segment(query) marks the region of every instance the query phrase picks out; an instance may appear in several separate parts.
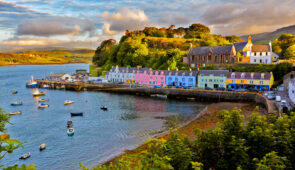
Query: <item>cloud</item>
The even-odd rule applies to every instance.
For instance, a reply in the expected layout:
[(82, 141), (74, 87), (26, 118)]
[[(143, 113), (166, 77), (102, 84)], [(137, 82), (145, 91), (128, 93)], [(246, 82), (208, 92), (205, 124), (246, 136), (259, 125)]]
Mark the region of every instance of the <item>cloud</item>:
[(17, 35), (24, 35), (45, 36), (66, 35), (70, 34), (74, 35), (78, 35), (86, 33), (90, 33), (89, 34), (94, 36), (95, 30), (94, 24), (90, 21), (89, 20), (70, 17), (59, 17), (55, 16), (53, 17), (40, 18), (25, 20), (17, 27), (17, 32), (16, 30)]
[(147, 15), (142, 10), (135, 8), (131, 8), (125, 7), (114, 13), (110, 14), (109, 12), (102, 12), (101, 16), (105, 21), (103, 27), (103, 31), (105, 34), (112, 35), (117, 34), (126, 30), (132, 30), (141, 29), (148, 25), (149, 23), (149, 19)]
[(293, 8), (295, 5), (295, 1), (291, 0), (279, 0), (281, 1), (273, 0), (253, 0), (249, 1), (243, 0), (236, 0), (238, 1), (220, 2), (213, 5), (205, 11), (201, 17), (202, 21), (207, 24), (216, 32), (224, 34), (250, 34), (264, 32), (268, 31), (272, 31), (277, 28), (290, 25), (295, 24), (295, 12)]
[(92, 49), (96, 48), (99, 42), (99, 40), (88, 39), (80, 40), (60, 40), (49, 38), (42, 38), (30, 37), (26, 37), (24, 38), (14, 38), (10, 39), (0, 42), (0, 50), (5, 51), (11, 51), (17, 49), (31, 49), (43, 47), (56, 47), (75, 48), (92, 48)]

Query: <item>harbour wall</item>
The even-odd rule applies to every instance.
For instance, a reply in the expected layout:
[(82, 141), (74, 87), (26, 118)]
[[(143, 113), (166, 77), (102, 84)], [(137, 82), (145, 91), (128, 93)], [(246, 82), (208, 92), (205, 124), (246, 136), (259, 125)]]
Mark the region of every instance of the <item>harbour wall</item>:
[(62, 86), (65, 90), (82, 91), (98, 91), (114, 93), (121, 94), (126, 94), (144, 96), (149, 96), (157, 94), (165, 95), (169, 98), (185, 100), (193, 100), (203, 102), (247, 102), (254, 103), (265, 108), (270, 113), (275, 113), (277, 109), (275, 108), (274, 104), (270, 101), (264, 96), (258, 93), (252, 92), (244, 92), (222, 91), (208, 90), (194, 89), (156, 88), (139, 87), (135, 88), (130, 88), (130, 86), (125, 84), (101, 84), (81, 83), (74, 82), (76, 83), (71, 83), (53, 82), (41, 80), (37, 80), (39, 88), (45, 84), (50, 85), (54, 89), (58, 89)]

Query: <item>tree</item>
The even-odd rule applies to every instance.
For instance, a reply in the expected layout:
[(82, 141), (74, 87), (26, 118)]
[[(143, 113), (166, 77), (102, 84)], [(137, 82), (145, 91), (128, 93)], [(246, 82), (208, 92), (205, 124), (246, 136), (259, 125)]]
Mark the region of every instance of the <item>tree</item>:
[(243, 42), (245, 41), (238, 36), (234, 35), (229, 35), (231, 36), (227, 36), (225, 37), (227, 41), (228, 40), (230, 43)]
[(112, 47), (115, 45), (116, 41), (117, 40), (111, 39), (107, 40), (106, 40), (102, 42), (100, 46), (96, 49), (95, 54), (93, 57), (93, 62), (96, 63), (97, 66), (103, 66), (106, 62), (108, 58), (108, 56)]
[(289, 46), (285, 51), (283, 55), (284, 55), (284, 59), (285, 58), (291, 59), (289, 58), (294, 59), (295, 59), (295, 45), (291, 45), (293, 46)]
[[(255, 169), (260, 170), (272, 170), (270, 169), (278, 170), (282, 170), (287, 168), (288, 162), (287, 158), (286, 157), (282, 157), (278, 156), (276, 152), (272, 151), (273, 152), (268, 153), (256, 164), (257, 168)], [(253, 159), (256, 161), (257, 161), (257, 159)]]
[(195, 23), (197, 24), (193, 24), (189, 27), (189, 31), (198, 33), (202, 34), (201, 33), (205, 34), (209, 34), (210, 33), (210, 29), (206, 26), (199, 23)]

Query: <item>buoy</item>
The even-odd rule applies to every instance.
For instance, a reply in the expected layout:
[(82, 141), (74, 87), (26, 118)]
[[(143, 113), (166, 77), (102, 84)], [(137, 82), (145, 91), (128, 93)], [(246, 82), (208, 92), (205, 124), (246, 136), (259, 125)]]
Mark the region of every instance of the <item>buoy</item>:
[(39, 146), (39, 150), (41, 151), (45, 149), (46, 149), (46, 144), (44, 143)]

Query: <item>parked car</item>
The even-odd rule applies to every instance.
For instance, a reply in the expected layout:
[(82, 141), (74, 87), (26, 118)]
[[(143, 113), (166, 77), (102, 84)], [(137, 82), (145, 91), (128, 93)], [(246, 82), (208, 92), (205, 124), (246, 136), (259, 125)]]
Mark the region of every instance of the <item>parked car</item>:
[(282, 107), (287, 106), (287, 104), (286, 100), (281, 100), (281, 105)]
[(276, 96), (275, 96), (271, 94), (270, 94), (266, 97), (270, 100), (272, 100), (276, 99)]
[(259, 92), (259, 90), (254, 88), (249, 88), (248, 91), (251, 92)]
[(276, 96), (276, 102), (280, 102), (281, 100), (281, 96)]
[(228, 87), (227, 91), (235, 91), (235, 89), (229, 88)]
[(213, 90), (213, 89), (209, 87), (205, 87), (205, 90)]
[(247, 90), (248, 89), (244, 89), (240, 88), (242, 89), (238, 89), (235, 91), (240, 92), (246, 92)]
[(223, 87), (219, 87), (217, 88), (216, 89), (216, 90), (221, 91), (225, 91), (227, 89)]

